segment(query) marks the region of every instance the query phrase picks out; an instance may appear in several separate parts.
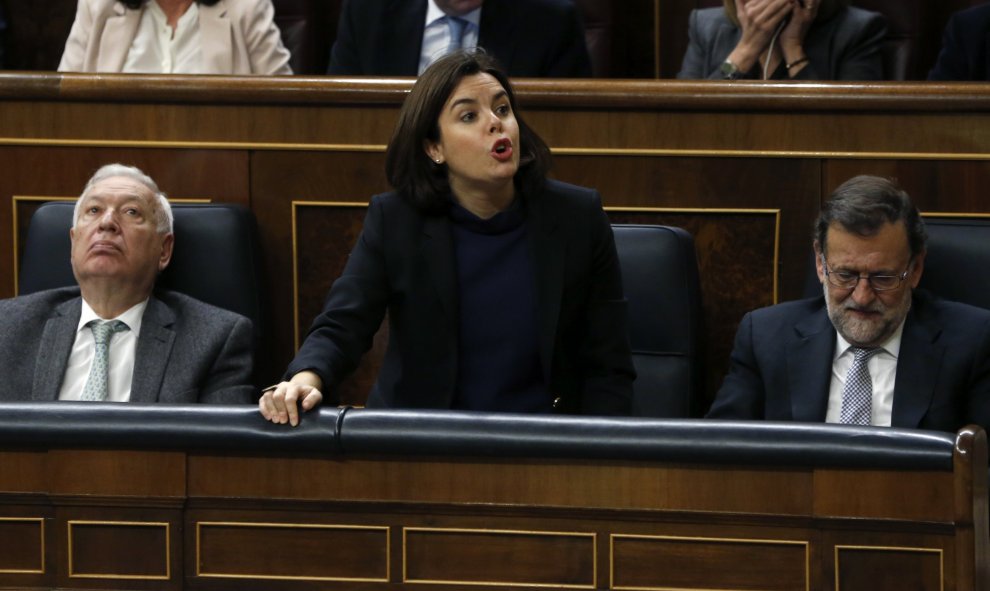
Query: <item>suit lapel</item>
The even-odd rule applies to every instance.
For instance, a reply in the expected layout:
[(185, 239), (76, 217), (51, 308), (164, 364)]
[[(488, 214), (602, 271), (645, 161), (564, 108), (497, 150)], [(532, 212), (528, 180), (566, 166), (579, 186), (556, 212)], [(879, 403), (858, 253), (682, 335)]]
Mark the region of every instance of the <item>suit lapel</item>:
[(796, 421), (821, 422), (825, 420), (836, 336), (823, 305), (821, 309), (795, 325), (797, 337), (787, 348), (787, 368), (788, 390), (790, 395), (792, 419)]
[(479, 25), (478, 46), (485, 48), (489, 55), (498, 56), (499, 61), (506, 70), (511, 73), (514, 60), (515, 45), (512, 40), (516, 39), (515, 30), (519, 21), (512, 16), (513, 8), (504, 0), (485, 3), (483, 6)]
[(231, 44), (232, 40), (230, 20), (227, 15), (225, 0), (221, 0), (211, 7), (204, 4), (198, 4), (199, 16), (199, 24), (202, 43), (202, 51), (203, 67), (205, 72), (215, 72), (228, 73), (233, 72)]
[(904, 326), (896, 371), (891, 425), (896, 427), (917, 428), (930, 406), (934, 394), (936, 381), (945, 349), (935, 343), (942, 329), (914, 312), (916, 306), (912, 306)]
[(130, 49), (144, 10), (128, 10), (119, 2), (113, 2), (113, 11), (103, 28), (103, 35), (100, 39), (100, 52), (97, 58), (96, 66), (97, 72), (119, 72), (124, 69), (124, 62), (127, 58), (127, 53)]
[(172, 327), (175, 318), (174, 313), (162, 302), (153, 296), (149, 300), (142, 320), (141, 329), (136, 348), (134, 368), (132, 379), (130, 401), (135, 402), (157, 402), (175, 337)]
[(418, 72), (428, 0), (393, 0), (390, 8), (386, 13), (389, 24), (381, 23), (386, 29), (384, 43), (380, 44), (383, 49), (379, 66), (390, 72), (394, 71), (398, 75), (416, 76)]
[(527, 229), (529, 244), (533, 259), (538, 302), (540, 353), (545, 382), (549, 385), (563, 289), (564, 263), (566, 252), (566, 242), (557, 235), (558, 221), (552, 216), (547, 214), (547, 202), (553, 198), (550, 193), (544, 192), (541, 198), (527, 201), (528, 225)]
[(424, 239), (422, 245), (422, 254), (428, 267), (444, 311), (448, 319), (447, 327), (458, 327), (458, 315), (457, 292), (454, 250), (449, 219), (445, 216), (427, 216), (424, 221), (423, 228)]
[(43, 328), (38, 355), (35, 364), (32, 391), (32, 401), (53, 401), (57, 399), (75, 338), (81, 312), (81, 297), (76, 297), (57, 306)]

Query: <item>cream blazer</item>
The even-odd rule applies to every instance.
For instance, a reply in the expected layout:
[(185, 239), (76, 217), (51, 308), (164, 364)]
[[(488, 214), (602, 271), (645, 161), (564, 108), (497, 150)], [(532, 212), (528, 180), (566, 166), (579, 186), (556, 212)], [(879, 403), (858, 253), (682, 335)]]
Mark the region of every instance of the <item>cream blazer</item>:
[[(258, 75), (284, 75), (293, 74), (289, 65), (289, 51), (283, 46), (279, 30), (274, 23), (274, 11), (271, 0), (221, 0), (213, 6), (199, 5), (199, 22), (205, 73), (213, 74)], [(131, 45), (136, 35), (144, 8), (131, 11), (117, 0), (78, 0), (77, 13), (58, 70), (74, 72), (121, 72)]]

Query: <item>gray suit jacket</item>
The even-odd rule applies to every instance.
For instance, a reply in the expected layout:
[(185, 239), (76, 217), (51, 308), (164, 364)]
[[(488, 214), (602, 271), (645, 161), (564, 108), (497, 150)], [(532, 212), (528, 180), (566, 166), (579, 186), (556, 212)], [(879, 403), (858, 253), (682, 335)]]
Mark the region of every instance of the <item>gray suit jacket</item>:
[[(251, 403), (254, 391), (251, 384), (252, 364), (252, 326), (247, 318), (209, 305), (181, 294), (165, 291), (151, 297), (144, 314), (137, 346), (131, 393), (131, 402), (214, 403)], [(53, 401), (57, 399), (81, 315), (81, 299), (78, 287), (56, 289), (0, 301), (0, 375), (4, 376), (0, 401)]]
[[(795, 78), (806, 80), (880, 80), (884, 78), (880, 43), (886, 34), (885, 18), (878, 13), (849, 7), (826, 21), (814, 23), (808, 32), (804, 45), (809, 62)], [(689, 23), (689, 45), (677, 77), (688, 79), (722, 79), (720, 67), (735, 47), (741, 36), (741, 30), (730, 21), (722, 7), (692, 10)], [(781, 63), (780, 68), (769, 77), (778, 79), (787, 78), (786, 69)], [(748, 77), (761, 78), (762, 66), (756, 66)]]

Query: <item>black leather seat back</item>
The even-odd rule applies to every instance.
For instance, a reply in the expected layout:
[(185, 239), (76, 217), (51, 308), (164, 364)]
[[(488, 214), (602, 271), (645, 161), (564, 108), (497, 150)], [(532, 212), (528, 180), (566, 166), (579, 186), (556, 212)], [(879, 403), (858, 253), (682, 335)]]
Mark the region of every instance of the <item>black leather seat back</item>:
[(683, 229), (665, 226), (613, 225), (615, 240), (622, 271), (624, 292), (628, 300), (630, 339), (634, 363), (638, 376), (634, 384), (633, 414), (639, 416), (678, 418), (693, 416), (698, 397), (700, 370), (699, 343), (701, 316), (700, 283), (693, 237)]
[[(260, 341), (266, 329), (261, 257), (257, 226), (252, 213), (241, 206), (230, 204), (172, 204), (175, 221), (175, 245), (171, 263), (159, 277), (156, 287), (181, 292), (203, 301), (244, 315), (254, 322), (256, 339)], [(74, 202), (50, 202), (41, 206), (32, 217), (28, 230), (20, 269), (19, 294), (27, 294), (47, 289), (75, 285), (75, 280), (71, 270), (69, 230), (71, 226)]]

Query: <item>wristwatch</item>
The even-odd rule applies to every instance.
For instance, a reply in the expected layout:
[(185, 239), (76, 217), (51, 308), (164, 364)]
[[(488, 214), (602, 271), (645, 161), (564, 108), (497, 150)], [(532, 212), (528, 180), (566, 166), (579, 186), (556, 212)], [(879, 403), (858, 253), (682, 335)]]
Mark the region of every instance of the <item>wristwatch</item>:
[(742, 77), (744, 73), (739, 70), (739, 67), (731, 61), (727, 59), (721, 64), (720, 69), (725, 80), (736, 80)]

